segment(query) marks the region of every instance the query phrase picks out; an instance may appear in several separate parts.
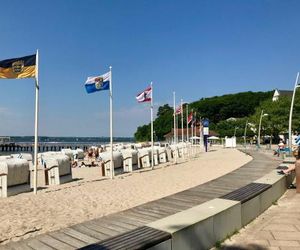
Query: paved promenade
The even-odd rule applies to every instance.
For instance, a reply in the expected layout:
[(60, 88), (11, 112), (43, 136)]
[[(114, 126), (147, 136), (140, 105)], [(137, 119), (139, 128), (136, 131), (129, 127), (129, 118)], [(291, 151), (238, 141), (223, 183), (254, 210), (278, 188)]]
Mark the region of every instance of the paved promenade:
[[(296, 189), (289, 189), (281, 199), (260, 216), (248, 225), (237, 234), (224, 242), (225, 247), (221, 249), (264, 249), (283, 250), (287, 249), (291, 250), (296, 249), (300, 249), (300, 194), (296, 194)], [(233, 245), (239, 248), (228, 247)]]

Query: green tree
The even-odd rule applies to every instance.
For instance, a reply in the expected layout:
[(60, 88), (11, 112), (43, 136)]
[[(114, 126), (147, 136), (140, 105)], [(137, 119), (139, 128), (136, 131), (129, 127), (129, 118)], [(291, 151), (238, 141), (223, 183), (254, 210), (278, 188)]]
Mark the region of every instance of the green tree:
[[(163, 105), (158, 108), (157, 117), (154, 121), (153, 123), (153, 127), (155, 132), (155, 137), (154, 139), (160, 140), (164, 140), (164, 135), (171, 131), (173, 123), (173, 108), (172, 108), (167, 104)], [(151, 125), (149, 122), (149, 124), (138, 127), (137, 130), (134, 135), (136, 141), (150, 141), (151, 139)]]
[[(207, 117), (210, 121), (210, 129), (215, 130), (222, 136), (232, 136), (236, 127), (236, 136), (243, 136), (245, 126), (247, 118), (251, 122), (257, 124), (257, 112), (259, 112), (261, 103), (267, 103), (271, 102), (273, 91), (267, 92), (245, 92), (207, 98), (203, 98), (198, 101), (189, 104), (189, 111), (197, 112), (197, 119)], [(164, 135), (170, 132), (173, 127), (173, 108), (166, 104), (158, 108), (157, 117), (154, 122), (154, 128), (156, 139), (160, 140), (164, 140)], [(151, 129), (150, 124), (142, 126), (138, 127), (136, 132), (134, 135), (137, 141), (151, 141)], [(186, 127), (186, 111), (184, 106), (184, 127)], [(235, 122), (225, 120), (232, 117), (236, 118)], [(254, 131), (248, 130), (247, 135), (253, 135)], [(300, 97), (299, 102), (298, 108), (300, 108)], [(179, 128), (181, 128), (181, 123), (179, 123)]]

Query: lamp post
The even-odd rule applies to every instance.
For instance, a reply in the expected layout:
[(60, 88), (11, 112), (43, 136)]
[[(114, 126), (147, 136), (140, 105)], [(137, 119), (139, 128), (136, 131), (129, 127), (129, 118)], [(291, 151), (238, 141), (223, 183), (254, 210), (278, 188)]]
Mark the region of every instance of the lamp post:
[(236, 137), (236, 130), (240, 128), (239, 127), (235, 127), (234, 133), (234, 137)]
[(263, 109), (261, 112), (261, 113), (259, 125), (258, 135), (257, 142), (258, 149), (260, 146), (260, 137), (261, 125), (262, 119), (264, 116), (268, 116), (268, 114), (264, 113)]
[(244, 133), (244, 146), (246, 149), (246, 136), (247, 130), (248, 120), (246, 120), (245, 128)]
[(298, 80), (299, 78), (299, 73), (298, 71), (297, 75), (294, 88), (293, 93), (291, 104), (289, 118), (289, 141), (288, 145), (291, 153), (292, 145), (292, 121), (293, 109), (295, 96), (296, 90), (299, 86), (300, 87)]

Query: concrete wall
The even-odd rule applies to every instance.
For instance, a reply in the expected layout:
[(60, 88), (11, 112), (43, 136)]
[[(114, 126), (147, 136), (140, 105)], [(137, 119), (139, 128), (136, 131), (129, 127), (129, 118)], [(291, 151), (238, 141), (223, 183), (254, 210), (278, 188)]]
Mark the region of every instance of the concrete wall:
[(215, 245), (217, 241), (222, 241), (239, 229), (250, 222), (272, 205), (277, 199), (281, 197), (286, 190), (287, 184), (287, 178), (282, 175), (278, 175), (276, 169), (258, 180), (254, 181), (256, 183), (262, 183), (271, 185), (271, 188), (256, 196), (250, 200), (242, 204), (241, 202), (217, 198), (189, 209), (148, 224), (147, 226), (170, 233), (172, 238), (151, 248), (153, 250), (170, 250), (209, 249)]

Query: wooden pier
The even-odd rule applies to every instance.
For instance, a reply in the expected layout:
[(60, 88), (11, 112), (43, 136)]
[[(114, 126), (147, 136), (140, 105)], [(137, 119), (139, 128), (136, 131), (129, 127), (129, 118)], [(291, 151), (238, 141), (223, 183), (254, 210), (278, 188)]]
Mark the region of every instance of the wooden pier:
[[(32, 144), (1, 144), (0, 147), (0, 154), (19, 153), (33, 153), (34, 149), (34, 145)], [(38, 152), (56, 151), (60, 151), (65, 148), (72, 149), (82, 148), (85, 152), (91, 145), (62, 144), (54, 144), (56, 145), (50, 144), (42, 144), (38, 146)]]

